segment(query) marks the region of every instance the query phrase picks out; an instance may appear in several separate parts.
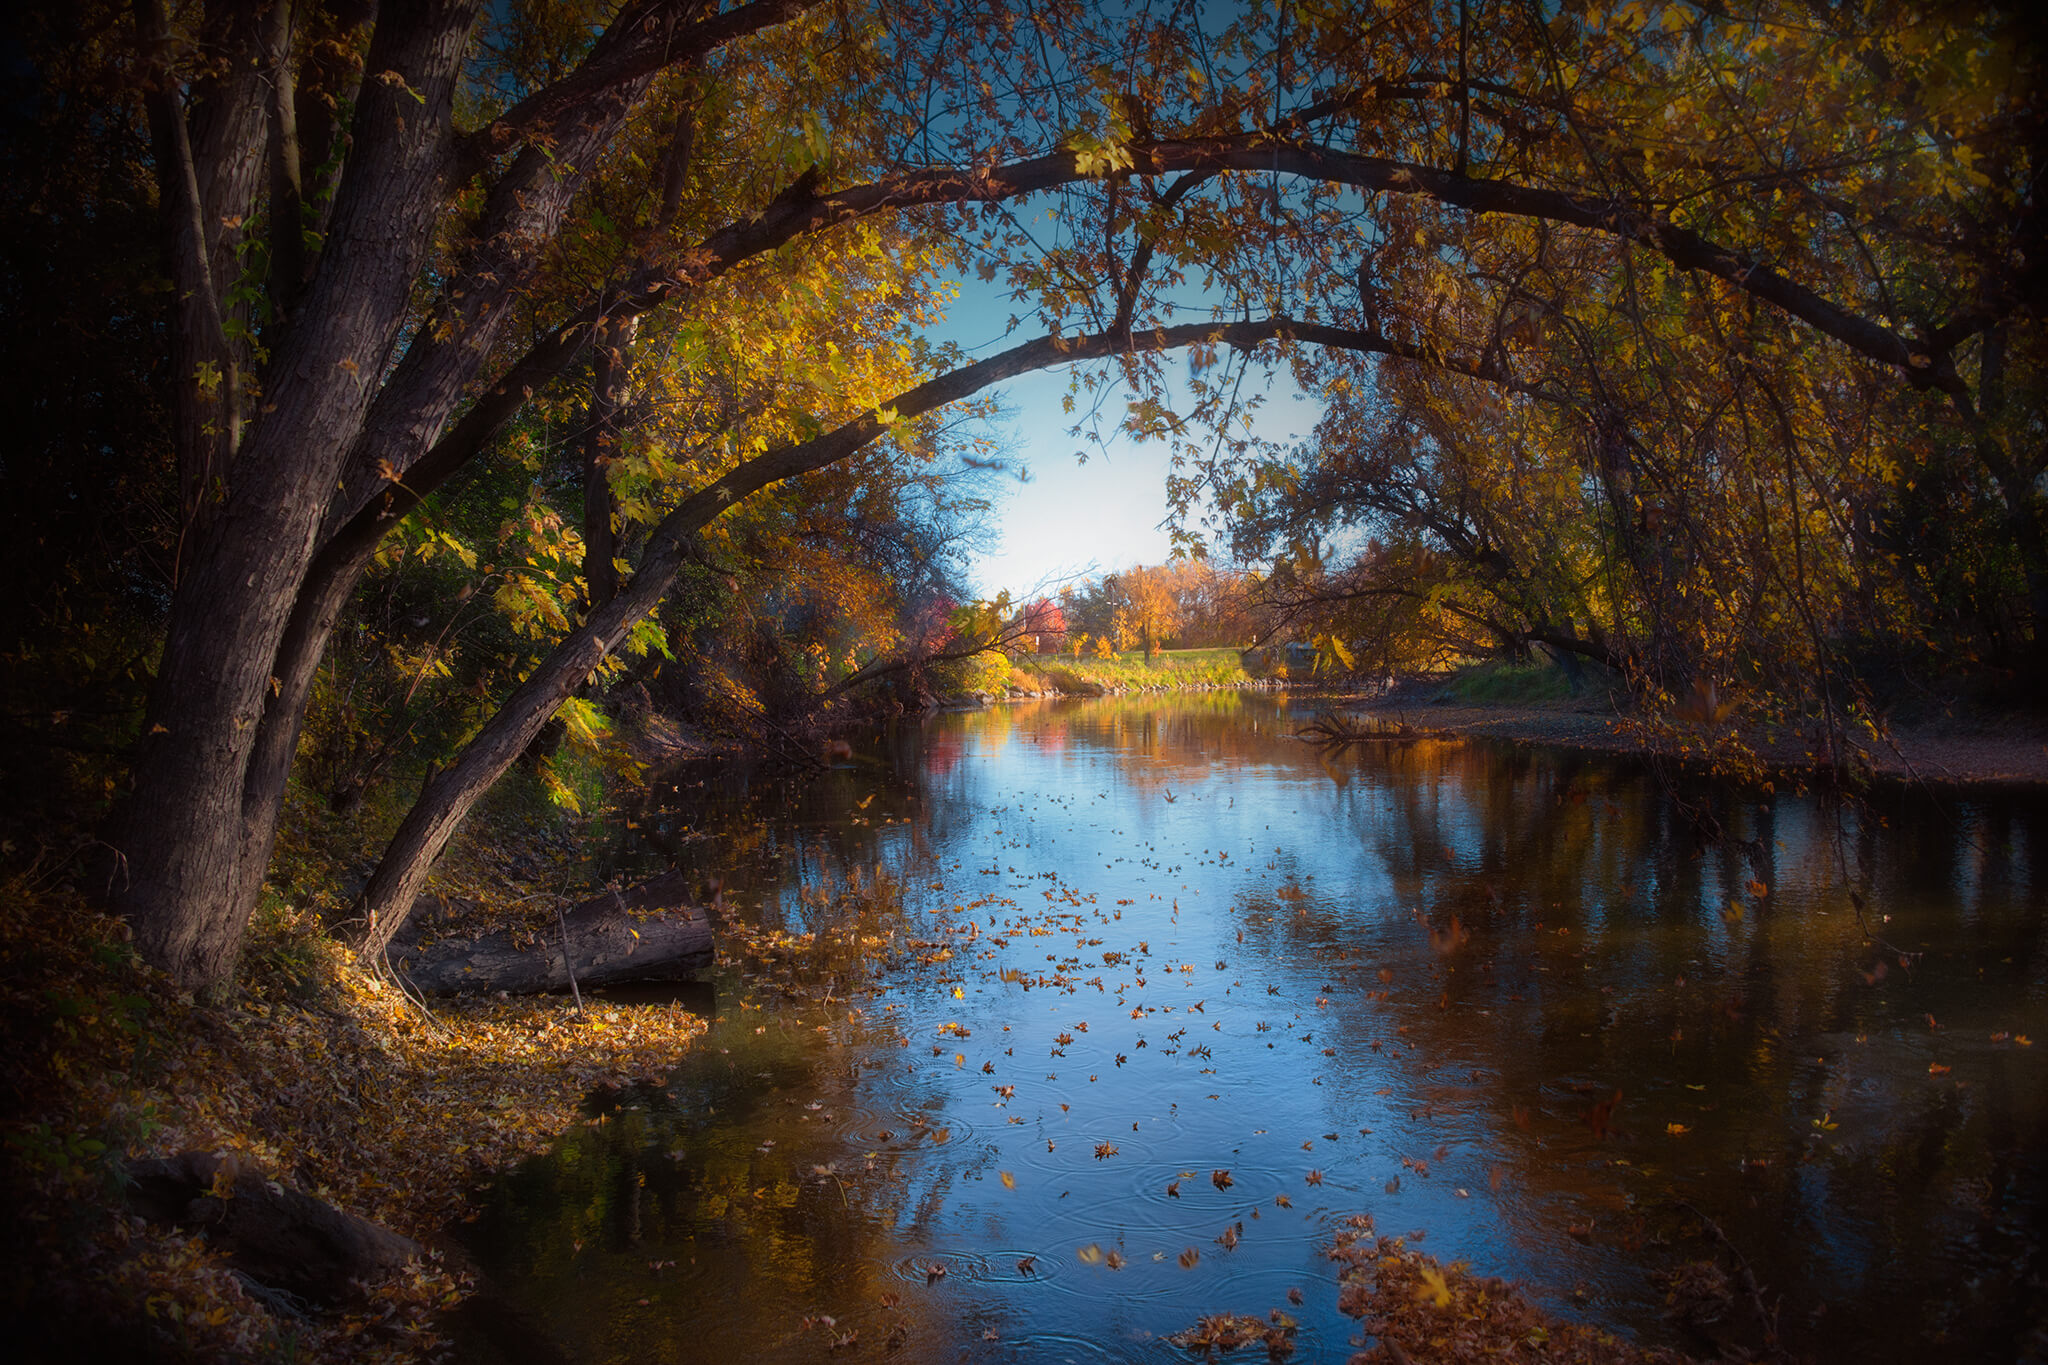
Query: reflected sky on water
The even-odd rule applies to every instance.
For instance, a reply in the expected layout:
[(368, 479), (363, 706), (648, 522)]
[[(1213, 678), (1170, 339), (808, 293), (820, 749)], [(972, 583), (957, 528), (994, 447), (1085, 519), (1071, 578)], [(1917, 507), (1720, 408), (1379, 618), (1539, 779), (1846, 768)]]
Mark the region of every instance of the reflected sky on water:
[[(1755, 1316), (1739, 1304), (1703, 1335), (1667, 1318), (1662, 1274), (1688, 1261), (1747, 1259), (1794, 1350), (1826, 1359), (2013, 1358), (2036, 1301), (2047, 1143), (2041, 805), (2028, 799), (1886, 796), (1858, 809), (1658, 774), (1641, 764), (1489, 744), (1425, 741), (1323, 754), (1289, 736), (1305, 714), (1266, 694), (1032, 703), (903, 722), (821, 777), (797, 782), (729, 766), (688, 770), (639, 815), (634, 857), (722, 877), (729, 913), (824, 945), (781, 967), (719, 977), (713, 1033), (673, 1078), (499, 1185), (465, 1235), (533, 1356), (599, 1361), (824, 1359), (911, 1361), (1188, 1359), (1163, 1339), (1209, 1312), (1290, 1315), (1301, 1359), (1342, 1359), (1360, 1329), (1337, 1312), (1330, 1239), (1348, 1218), (1522, 1285), (1554, 1311), (1706, 1356), (1715, 1337), (1756, 1344)], [(845, 892), (882, 881), (901, 908), (853, 918)]]

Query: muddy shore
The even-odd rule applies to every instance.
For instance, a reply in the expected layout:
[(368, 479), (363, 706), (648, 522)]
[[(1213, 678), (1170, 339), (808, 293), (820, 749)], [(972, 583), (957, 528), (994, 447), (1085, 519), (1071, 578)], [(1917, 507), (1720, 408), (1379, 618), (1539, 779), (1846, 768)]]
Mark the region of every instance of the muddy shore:
[[(1701, 736), (1682, 736), (1651, 744), (1644, 728), (1606, 695), (1589, 690), (1566, 700), (1504, 703), (1476, 702), (1457, 698), (1441, 680), (1406, 681), (1383, 695), (1332, 693), (1329, 708), (1340, 714), (1404, 721), (1418, 729), (1619, 754), (1642, 754), (1647, 748), (1692, 760), (1702, 759)], [(1838, 738), (1854, 755), (1851, 767), (1877, 781), (2048, 791), (2048, 715), (2022, 712), (1978, 712), (1959, 707), (1907, 723), (1893, 724), (1882, 739), (1844, 735)], [(1817, 720), (1796, 733), (1743, 733), (1742, 738), (1767, 764), (1792, 776), (1817, 773), (1828, 767), (1829, 740)]]

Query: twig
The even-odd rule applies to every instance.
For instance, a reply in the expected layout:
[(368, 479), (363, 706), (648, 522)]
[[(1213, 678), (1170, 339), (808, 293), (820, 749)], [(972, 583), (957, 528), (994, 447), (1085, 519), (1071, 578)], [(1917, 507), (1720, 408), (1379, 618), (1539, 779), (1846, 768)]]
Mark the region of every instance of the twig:
[(1853, 889), (1848, 893), (1860, 926), (1866, 938), (1898, 956), (1901, 967), (1911, 973), (1912, 962), (1925, 953), (1909, 952), (1899, 948), (1872, 931), (1864, 915), (1865, 906), (1862, 896)]
[(371, 960), (371, 965), (378, 975), (391, 983), (406, 1003), (416, 1010), (434, 1027), (447, 1036), (453, 1036), (455, 1031), (437, 1017), (427, 1004), (423, 993), (419, 992), (389, 961), (389, 944), (387, 943)]
[(566, 931), (566, 923), (561, 904), (563, 897), (558, 894), (555, 906), (562, 944), (565, 969), (572, 989), (576, 1010), (579, 1015), (585, 1012), (573, 965), (572, 955)]
[(1757, 1280), (1747, 1258), (1715, 1221), (1688, 1202), (1678, 1201), (1677, 1206), (1696, 1217), (1707, 1233), (1734, 1257), (1738, 1267), (1738, 1283), (1748, 1297), (1765, 1333), (1765, 1345), (1775, 1353), (1777, 1345), (1777, 1312), (1766, 1307), (1761, 1286)]

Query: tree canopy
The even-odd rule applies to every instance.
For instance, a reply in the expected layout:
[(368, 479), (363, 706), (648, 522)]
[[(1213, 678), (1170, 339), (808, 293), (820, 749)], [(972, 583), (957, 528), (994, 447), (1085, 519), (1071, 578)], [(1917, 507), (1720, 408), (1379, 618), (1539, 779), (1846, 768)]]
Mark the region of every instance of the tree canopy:
[[(958, 5), (945, 0), (562, 3), (142, 2), (39, 7), (22, 22), (34, 90), (15, 116), (54, 141), (13, 153), (8, 231), (48, 253), (8, 274), (18, 339), (72, 316), (99, 355), (6, 473), (68, 519), (64, 545), (151, 546), (103, 586), (157, 642), (137, 661), (150, 686), (108, 841), (119, 854), (113, 893), (151, 959), (195, 987), (231, 974), (334, 633), (381, 562), (432, 561), (435, 600), (480, 598), (525, 645), (489, 676), (364, 893), (373, 946), (405, 915), (452, 830), (565, 703), (640, 653), (691, 644), (658, 614), (681, 578), (699, 605), (738, 585), (737, 546), (849, 604), (884, 577), (928, 604), (972, 441), (957, 406), (1032, 368), (1071, 367), (1077, 413), (1127, 389), (1124, 428), (1175, 444), (1173, 497), (1198, 548), (1205, 504), (1301, 605), (1397, 599), (1511, 643), (1543, 639), (1629, 669), (1652, 700), (1740, 674), (1791, 696), (1795, 677), (1849, 680), (1851, 654), (2039, 661), (2048, 587), (2041, 383), (2038, 49), (2016, 10), (1859, 5), (1388, 0), (1384, 3)], [(967, 273), (1011, 291), (1018, 335), (984, 356), (955, 354), (923, 334)], [(1251, 437), (1247, 372), (1278, 363), (1328, 408), (1311, 441), (1280, 451)], [(57, 508), (75, 455), (135, 512)], [(95, 234), (148, 253), (153, 267), (79, 259)], [(1376, 540), (1347, 564), (1328, 564), (1324, 534)], [(67, 302), (68, 270), (108, 303)]]

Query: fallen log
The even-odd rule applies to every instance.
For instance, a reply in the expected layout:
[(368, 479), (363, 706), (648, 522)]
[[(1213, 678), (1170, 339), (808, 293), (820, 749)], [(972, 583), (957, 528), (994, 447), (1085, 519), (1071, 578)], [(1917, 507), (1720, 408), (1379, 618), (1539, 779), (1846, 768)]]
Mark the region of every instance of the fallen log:
[(704, 908), (688, 902), (688, 878), (673, 871), (625, 892), (609, 891), (563, 912), (560, 928), (533, 941), (517, 941), (510, 931), (446, 937), (425, 945), (400, 939), (389, 949), (392, 966), (415, 988), (426, 994), (490, 992), (529, 993), (569, 990), (572, 970), (577, 988), (627, 982), (687, 980), (713, 960), (713, 934)]
[(231, 1264), (255, 1281), (324, 1303), (348, 1297), (355, 1282), (380, 1279), (423, 1253), (419, 1244), (386, 1228), (267, 1178), (244, 1158), (226, 1153), (185, 1152), (169, 1158), (137, 1161), (128, 1164), (130, 1205), (147, 1218), (203, 1231), (209, 1243), (225, 1252)]

